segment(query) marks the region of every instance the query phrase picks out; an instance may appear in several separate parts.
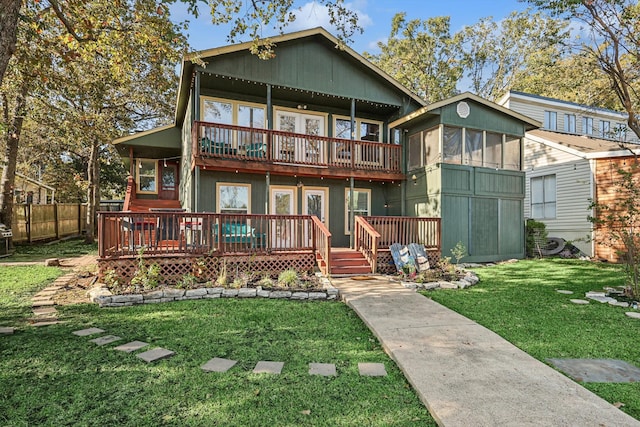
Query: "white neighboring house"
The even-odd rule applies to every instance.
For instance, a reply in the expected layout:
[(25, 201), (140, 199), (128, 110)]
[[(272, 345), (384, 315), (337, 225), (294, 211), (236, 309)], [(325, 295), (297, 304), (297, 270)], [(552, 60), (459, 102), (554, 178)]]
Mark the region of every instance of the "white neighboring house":
[(596, 176), (613, 162), (619, 161), (640, 153), (637, 136), (625, 128), (626, 114), (518, 92), (511, 91), (500, 100), (499, 104), (542, 122), (544, 128), (527, 132), (524, 139), (523, 168), (526, 174), (525, 185), (524, 215), (545, 223), (549, 237), (561, 237), (571, 242), (589, 256), (597, 256), (601, 258), (611, 258), (610, 254), (597, 246), (593, 241), (593, 228), (587, 217), (594, 214), (589, 208), (591, 201), (598, 199), (598, 184)]

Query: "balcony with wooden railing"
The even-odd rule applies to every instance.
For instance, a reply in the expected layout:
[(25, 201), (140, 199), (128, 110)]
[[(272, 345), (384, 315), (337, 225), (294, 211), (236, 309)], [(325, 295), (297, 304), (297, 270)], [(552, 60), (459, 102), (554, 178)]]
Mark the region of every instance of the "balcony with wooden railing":
[(382, 180), (403, 180), (401, 165), (401, 146), (376, 142), (335, 138), (229, 125), (195, 121), (193, 129), (193, 151), (196, 163), (204, 167), (215, 166), (217, 170), (260, 170), (308, 176), (357, 177)]

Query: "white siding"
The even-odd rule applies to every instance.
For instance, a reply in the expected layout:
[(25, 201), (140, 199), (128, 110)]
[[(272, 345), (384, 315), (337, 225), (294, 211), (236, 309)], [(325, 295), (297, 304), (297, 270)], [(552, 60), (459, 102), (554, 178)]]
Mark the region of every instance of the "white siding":
[(559, 163), (573, 162), (581, 158), (572, 153), (534, 141), (525, 136), (524, 143), (524, 163), (523, 168), (526, 170), (533, 169)]
[(589, 256), (592, 256), (592, 246), (586, 237), (591, 236), (592, 226), (587, 218), (590, 212), (588, 209), (592, 195), (591, 188), (591, 169), (589, 160), (580, 160), (572, 162), (541, 167), (526, 171), (526, 189), (524, 205), (525, 218), (531, 218), (531, 205), (530, 182), (531, 178), (554, 174), (556, 178), (556, 219), (542, 219), (538, 221), (545, 222), (549, 237), (561, 237), (571, 242)]

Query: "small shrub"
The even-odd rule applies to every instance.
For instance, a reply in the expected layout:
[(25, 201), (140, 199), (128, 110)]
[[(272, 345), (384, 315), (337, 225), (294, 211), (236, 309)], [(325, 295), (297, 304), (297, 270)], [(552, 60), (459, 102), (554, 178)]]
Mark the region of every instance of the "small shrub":
[(144, 247), (138, 251), (138, 266), (130, 283), (134, 286), (134, 290), (147, 290), (156, 288), (159, 284), (161, 277), (161, 268), (156, 262), (148, 267), (147, 267), (144, 260)]
[(229, 283), (229, 279), (227, 275), (226, 260), (222, 259), (222, 264), (219, 275), (216, 279), (215, 284), (219, 286), (225, 286)]
[(462, 241), (458, 241), (456, 245), (451, 250), (451, 252), (456, 261), (456, 264), (459, 264), (459, 261), (467, 255), (467, 252), (466, 247)]
[(264, 274), (262, 278), (257, 282), (258, 285), (263, 287), (266, 288), (271, 288), (274, 286), (274, 282), (270, 275), (268, 274)]
[(536, 256), (540, 256), (540, 247), (546, 245), (547, 234), (546, 225), (542, 222), (540, 222), (529, 218), (526, 222), (526, 243), (527, 255), (531, 257)]
[(189, 289), (195, 287), (198, 282), (198, 277), (192, 274), (186, 274), (177, 282), (175, 286), (178, 288), (185, 289)]
[(297, 271), (293, 269), (289, 269), (280, 273), (277, 281), (279, 286), (286, 288), (294, 288), (298, 286), (300, 281)]
[(103, 274), (102, 280), (107, 287), (107, 288), (111, 289), (115, 289), (119, 288), (121, 284), (120, 282), (120, 278), (117, 272), (113, 269), (108, 269), (110, 270), (105, 271), (104, 276)]

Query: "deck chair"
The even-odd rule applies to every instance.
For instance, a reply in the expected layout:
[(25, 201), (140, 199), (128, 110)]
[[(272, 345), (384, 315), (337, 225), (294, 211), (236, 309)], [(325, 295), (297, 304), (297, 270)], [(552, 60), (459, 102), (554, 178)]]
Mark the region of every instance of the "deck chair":
[(408, 246), (409, 252), (414, 259), (417, 265), (419, 273), (420, 272), (426, 271), (430, 269), (430, 265), (425, 248), (424, 246), (416, 243), (412, 243)]
[(406, 265), (415, 265), (415, 259), (410, 255), (408, 247), (395, 243), (390, 246), (390, 251), (398, 272), (403, 272), (403, 267)]

